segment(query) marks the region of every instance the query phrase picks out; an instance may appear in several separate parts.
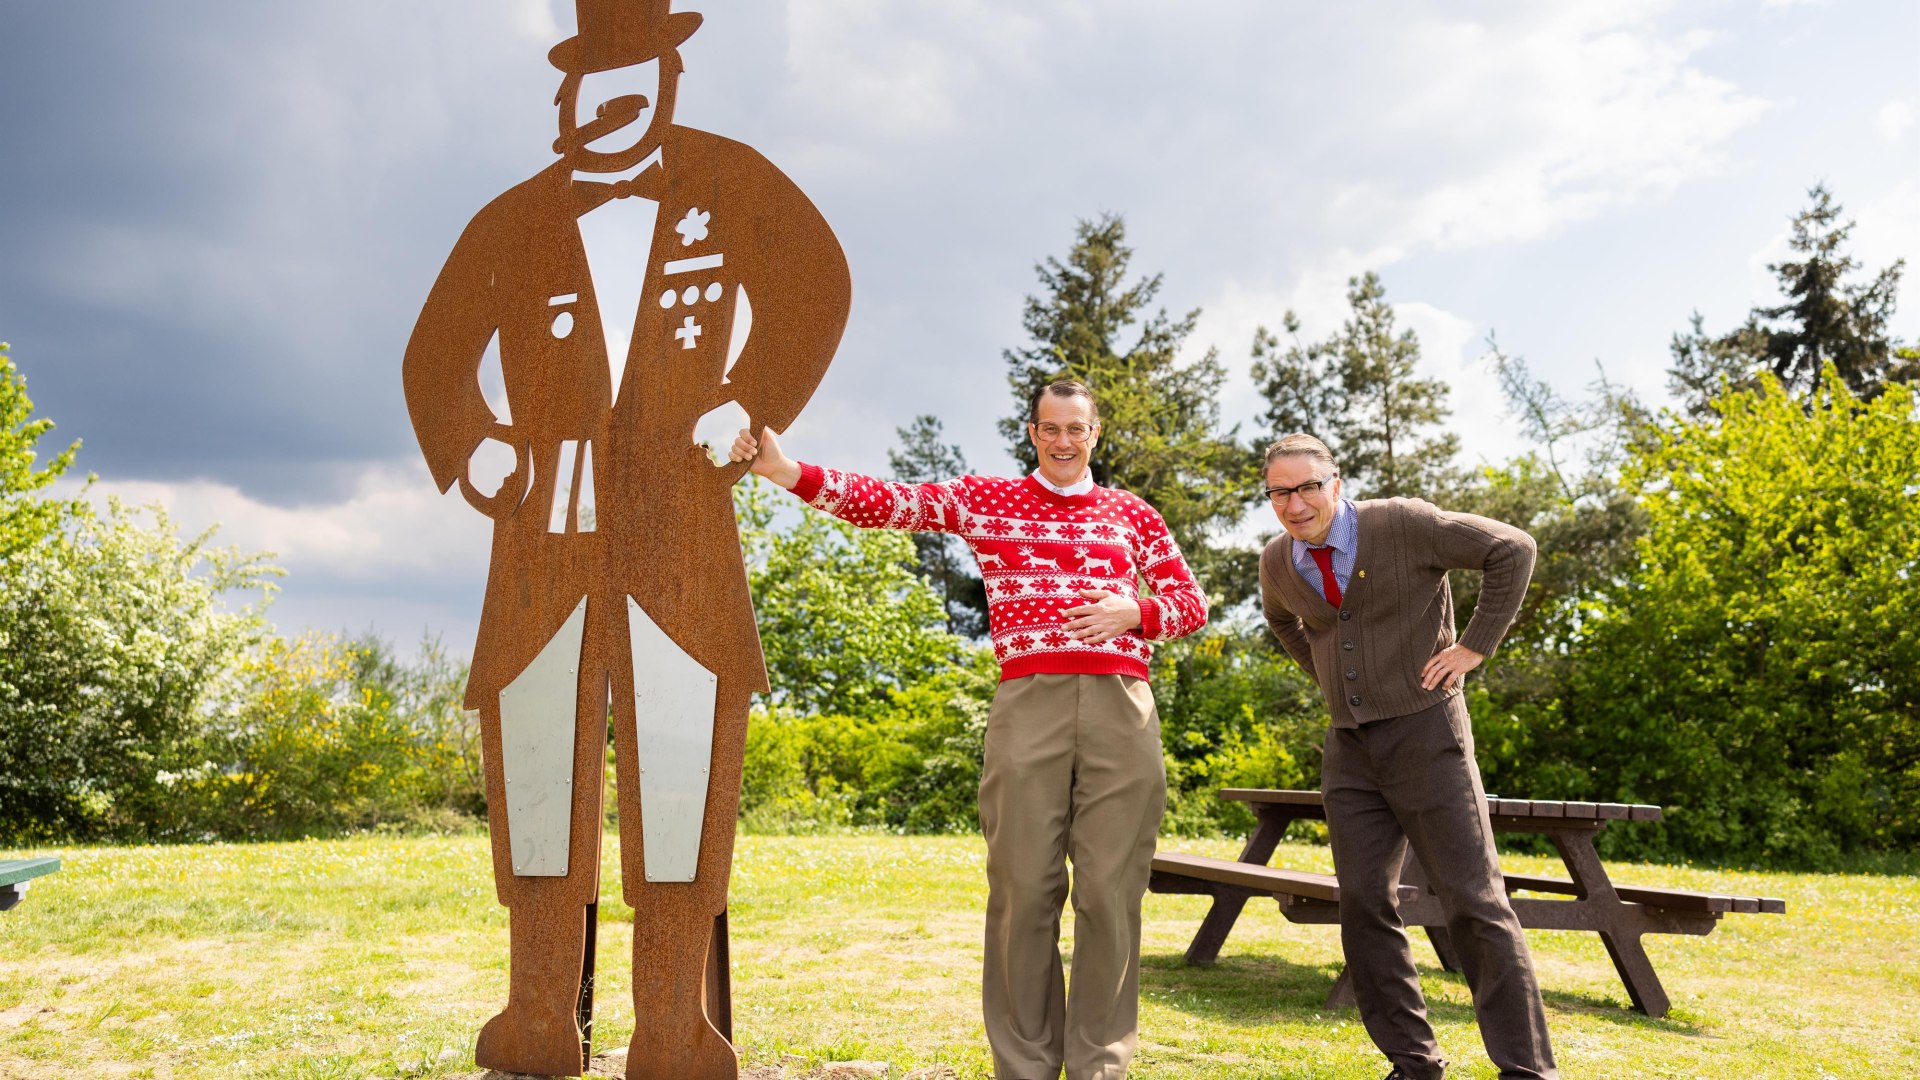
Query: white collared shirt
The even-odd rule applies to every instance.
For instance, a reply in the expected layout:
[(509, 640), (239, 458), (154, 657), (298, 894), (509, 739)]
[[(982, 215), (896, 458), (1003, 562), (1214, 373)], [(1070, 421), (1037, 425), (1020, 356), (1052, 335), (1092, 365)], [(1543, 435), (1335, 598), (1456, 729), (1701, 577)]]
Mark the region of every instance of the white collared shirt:
[(1052, 483), (1037, 470), (1031, 476), (1044, 487), (1058, 495), (1070, 497), (1086, 494), (1092, 490), (1095, 485), (1089, 470), (1079, 481), (1064, 487)]

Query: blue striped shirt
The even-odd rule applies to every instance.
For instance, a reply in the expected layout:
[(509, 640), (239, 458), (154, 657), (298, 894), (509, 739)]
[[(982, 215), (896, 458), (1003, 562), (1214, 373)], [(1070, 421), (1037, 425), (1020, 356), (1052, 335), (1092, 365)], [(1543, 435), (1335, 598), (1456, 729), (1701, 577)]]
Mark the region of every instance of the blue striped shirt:
[[(1322, 547), (1333, 547), (1332, 563), (1337, 583), (1344, 598), (1355, 567), (1357, 554), (1357, 515), (1350, 500), (1342, 499), (1336, 506), (1326, 542)], [(1319, 566), (1309, 553), (1311, 547), (1295, 538), (1291, 546), (1292, 560), (1297, 572), (1324, 597), (1325, 590)]]

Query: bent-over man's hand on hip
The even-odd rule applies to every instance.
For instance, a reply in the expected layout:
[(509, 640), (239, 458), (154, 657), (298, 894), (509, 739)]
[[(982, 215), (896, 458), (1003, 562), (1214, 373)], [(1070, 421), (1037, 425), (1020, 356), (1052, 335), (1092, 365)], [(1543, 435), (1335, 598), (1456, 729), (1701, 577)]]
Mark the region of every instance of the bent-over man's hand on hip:
[(1423, 668), (1421, 686), (1428, 691), (1444, 684), (1450, 688), (1463, 684), (1465, 674), (1481, 664), (1485, 656), (1456, 643), (1431, 657)]

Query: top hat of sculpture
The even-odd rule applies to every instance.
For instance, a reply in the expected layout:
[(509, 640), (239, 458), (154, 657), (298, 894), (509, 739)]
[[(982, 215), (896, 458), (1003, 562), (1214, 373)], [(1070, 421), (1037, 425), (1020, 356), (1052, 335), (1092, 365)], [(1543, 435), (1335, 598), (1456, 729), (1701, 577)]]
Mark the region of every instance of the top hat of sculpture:
[(548, 54), (552, 65), (569, 74), (587, 74), (646, 62), (674, 49), (692, 35), (702, 22), (701, 14), (693, 12), (669, 12), (669, 0), (576, 0), (578, 34), (557, 44)]

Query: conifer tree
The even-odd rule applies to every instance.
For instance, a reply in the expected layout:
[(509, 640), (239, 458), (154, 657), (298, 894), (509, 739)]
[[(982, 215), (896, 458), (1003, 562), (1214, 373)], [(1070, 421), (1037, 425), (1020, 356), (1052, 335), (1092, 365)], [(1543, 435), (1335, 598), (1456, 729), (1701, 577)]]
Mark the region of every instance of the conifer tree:
[(1103, 429), (1090, 466), (1096, 483), (1133, 491), (1158, 509), (1203, 585), (1216, 597), (1237, 601), (1251, 590), (1255, 552), (1226, 545), (1218, 538), (1237, 523), (1256, 493), (1257, 467), (1236, 440), (1237, 428), (1222, 430), (1218, 397), (1226, 372), (1213, 349), (1191, 363), (1180, 364), (1175, 356), (1199, 319), (1197, 308), (1176, 319), (1152, 306), (1163, 282), (1160, 274), (1128, 279), (1133, 250), (1126, 245), (1124, 218), (1109, 213), (1093, 221), (1080, 221), (1065, 263), (1050, 256), (1036, 267), (1042, 291), (1027, 298), (1023, 321), (1031, 341), (1023, 348), (1004, 352), (1015, 406), (999, 424), (1013, 456), (1027, 471), (1037, 467), (1037, 455), (1026, 432), (1031, 395), (1059, 377), (1085, 382), (1098, 397)]
[(1377, 273), (1370, 272), (1349, 281), (1348, 299), (1352, 315), (1339, 331), (1320, 343), (1299, 341), (1300, 321), (1291, 310), (1283, 315), (1283, 327), (1293, 340), (1283, 349), (1281, 340), (1264, 327), (1257, 328), (1253, 345), (1253, 378), (1269, 404), (1265, 416), (1272, 438), (1303, 430), (1320, 438), (1330, 446), (1352, 491), (1372, 497), (1409, 496), (1432, 497), (1456, 480), (1452, 462), (1458, 450), (1457, 435), (1431, 431), (1449, 416), (1444, 382), (1414, 377), (1420, 356), (1418, 339), (1412, 330), (1396, 331), (1394, 314)]

